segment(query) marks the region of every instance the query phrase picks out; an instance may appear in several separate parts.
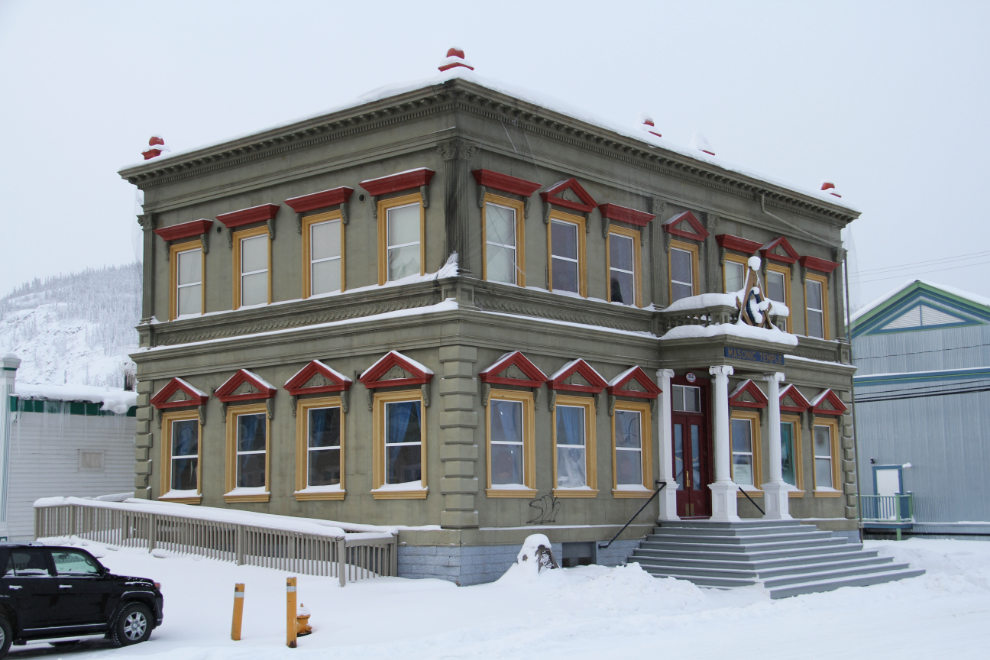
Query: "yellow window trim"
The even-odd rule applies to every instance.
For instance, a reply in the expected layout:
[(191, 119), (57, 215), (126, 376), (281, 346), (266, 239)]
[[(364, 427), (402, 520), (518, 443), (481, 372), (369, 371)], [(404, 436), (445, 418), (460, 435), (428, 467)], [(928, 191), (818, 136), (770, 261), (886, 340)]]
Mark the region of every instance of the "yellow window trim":
[[(168, 317), (170, 321), (176, 319), (178, 315), (177, 310), (177, 285), (178, 253), (194, 250), (202, 250), (202, 242), (197, 240), (169, 246), (170, 277), (169, 294), (169, 308)], [(206, 289), (205, 274), (206, 254), (201, 254), (201, 292), (202, 296), (201, 309), (201, 314), (206, 311)]]
[(241, 242), (245, 239), (265, 235), (268, 248), (268, 267), (267, 271), (268, 293), (268, 304), (272, 303), (272, 264), (271, 241), (268, 237), (268, 226), (261, 226), (255, 228), (234, 232), (232, 237), (233, 243), (233, 309), (237, 311), (241, 306)]
[(672, 284), (672, 260), (670, 251), (674, 249), (679, 249), (685, 251), (690, 252), (692, 256), (692, 295), (698, 295), (699, 287), (699, 247), (695, 245), (675, 240), (671, 240), (668, 252), (668, 300), (673, 301)]
[(203, 425), (199, 423), (199, 433), (197, 471), (197, 496), (177, 498), (167, 496), (171, 489), (172, 443), (172, 421), (199, 420), (199, 415), (196, 408), (182, 410), (175, 410), (162, 413), (160, 494), (158, 499), (176, 503), (191, 504), (200, 504), (202, 499), (202, 479)]
[[(829, 296), (828, 295), (828, 277), (811, 273), (806, 273), (806, 280), (815, 281), (820, 283), (822, 288), (823, 326), (823, 339), (830, 340)], [(808, 333), (809, 328), (808, 324), (807, 303), (808, 298), (807, 291), (807, 282), (805, 285), (805, 335), (810, 336)]]
[[(814, 495), (817, 498), (839, 497), (843, 496), (840, 464), (839, 447), (839, 430), (838, 421), (829, 417), (820, 416), (816, 416), (813, 422), (813, 426), (829, 426), (830, 432), (833, 483), (836, 487), (834, 491), (819, 492), (816, 483)], [(814, 428), (812, 428), (812, 471), (813, 479), (816, 479), (817, 471), (814, 461), (815, 457), (814, 450)]]
[(487, 204), (490, 203), (511, 208), (515, 211), (516, 223), (516, 285), (526, 287), (525, 248), (525, 219), (524, 202), (492, 194), (486, 192), (482, 211), (482, 268), (483, 272), (482, 277), (487, 281), (488, 277), (487, 270), (487, 238), (486, 234), (487, 226)]
[(642, 463), (643, 472), (642, 477), (642, 484), (646, 491), (642, 492), (623, 490), (619, 490), (617, 482), (615, 415), (611, 418), (612, 451), (613, 497), (619, 499), (627, 498), (636, 499), (653, 497), (652, 440), (651, 415), (651, 405), (647, 402), (617, 400), (615, 404), (615, 411), (625, 410), (639, 412), (641, 421)]
[(265, 403), (228, 406), (226, 419), (225, 478), (225, 494), (233, 491), (236, 487), (237, 416), (247, 414), (263, 414), (266, 426), (265, 481), (265, 493), (248, 495), (224, 495), (225, 502), (268, 502), (270, 498), (271, 462), (272, 445), (271, 438), (271, 424), (267, 414), (267, 407)]
[(800, 498), (804, 496), (805, 492), (803, 476), (803, 463), (802, 430), (801, 419), (799, 415), (793, 415), (781, 413), (781, 423), (793, 423), (794, 433), (794, 438), (793, 438), (795, 455), (794, 457), (796, 470), (795, 477), (797, 491), (789, 491), (788, 496)]
[[(345, 464), (345, 415), (340, 396), (302, 399), (297, 400), (296, 423), (296, 456), (295, 469), (296, 473), (294, 498), (298, 501), (333, 500), (344, 500), (346, 493), (345, 479), (346, 475)], [(340, 407), (340, 463), (341, 475), (339, 491), (305, 493), (301, 492), (308, 487), (308, 455), (309, 451), (307, 430), (308, 410), (315, 408)]]
[[(386, 392), (378, 392), (373, 395), (373, 498), (377, 500), (402, 499), (426, 499), (428, 492), (427, 483), (427, 428), (426, 407), (423, 402), (421, 389)], [(421, 483), (425, 486), (421, 489), (376, 491), (385, 485), (385, 441), (384, 422), (385, 404), (403, 401), (419, 401), (421, 405), (421, 462), (422, 470)]]
[(310, 229), (312, 225), (336, 220), (340, 222), (340, 260), (341, 284), (340, 293), (346, 291), (346, 254), (345, 245), (346, 227), (342, 222), (342, 213), (338, 210), (307, 216), (302, 219), (302, 264), (303, 268), (302, 277), (302, 298), (309, 298), (311, 294), (311, 279), (312, 275), (311, 264), (311, 234)]
[[(535, 469), (535, 408), (532, 393), (527, 391), (503, 390), (491, 389), (488, 406), (485, 411), (486, 453), (487, 476), (486, 495), (490, 498), (513, 498), (532, 499), (537, 495)], [(503, 400), (521, 402), (523, 406), (523, 478), (525, 489), (493, 487), (491, 476), (491, 405), (493, 400)]]
[(578, 228), (578, 263), (579, 295), (587, 298), (587, 260), (586, 221), (584, 217), (565, 213), (557, 210), (551, 210), (547, 225), (547, 272), (548, 290), (553, 292), (552, 273), (552, 226), (553, 220), (575, 224)]
[(642, 262), (640, 241), (641, 235), (640, 231), (612, 225), (610, 225), (606, 247), (606, 280), (607, 300), (611, 303), (610, 257), (611, 253), (610, 248), (611, 235), (615, 234), (631, 238), (634, 246), (633, 264), (634, 270), (635, 302), (635, 307), (642, 307), (642, 280), (641, 276), (642, 268)]
[[(740, 264), (744, 267), (744, 274), (748, 274), (748, 258), (744, 256), (728, 253), (726, 253), (724, 257), (724, 261)], [(735, 293), (727, 290), (727, 284), (726, 269), (723, 263), (723, 293)]]
[[(730, 417), (730, 472), (734, 482), (734, 464), (732, 458), (731, 419), (743, 419), (750, 420), (752, 432), (753, 464), (753, 485), (751, 489), (747, 489), (747, 493), (762, 493), (759, 487), (763, 484), (762, 466), (761, 423), (759, 411), (753, 410), (744, 410), (732, 409)], [(737, 494), (738, 499), (746, 496), (741, 492), (742, 486), (740, 484), (740, 490)]]
[(558, 480), (557, 467), (557, 441), (556, 410), (552, 414), (553, 496), (560, 498), (596, 498), (598, 493), (597, 486), (597, 458), (595, 433), (596, 425), (596, 412), (594, 398), (562, 395), (558, 395), (555, 400), (555, 405), (579, 406), (585, 408), (586, 456), (586, 473), (588, 490), (575, 490), (557, 487)]
[(420, 211), (420, 257), (421, 275), (425, 274), (426, 257), (425, 252), (425, 211), (420, 193), (416, 193), (397, 197), (380, 200), (377, 207), (378, 225), (378, 285), (385, 285), (388, 281), (388, 269), (387, 258), (388, 246), (387, 223), (387, 211), (395, 207), (418, 203)]

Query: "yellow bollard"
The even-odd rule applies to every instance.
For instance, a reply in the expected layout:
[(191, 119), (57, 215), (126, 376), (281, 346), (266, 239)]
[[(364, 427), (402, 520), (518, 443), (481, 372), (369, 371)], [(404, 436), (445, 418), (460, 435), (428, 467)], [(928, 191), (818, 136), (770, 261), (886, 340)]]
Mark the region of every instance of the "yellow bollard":
[(242, 583), (235, 584), (234, 603), (232, 623), (231, 634), (231, 639), (238, 642), (241, 638), (241, 627), (242, 621), (245, 585)]
[(287, 579), (287, 646), (290, 648), (296, 648), (297, 644), (296, 640), (297, 636), (296, 630), (297, 604), (296, 585), (297, 587), (297, 578), (291, 577)]

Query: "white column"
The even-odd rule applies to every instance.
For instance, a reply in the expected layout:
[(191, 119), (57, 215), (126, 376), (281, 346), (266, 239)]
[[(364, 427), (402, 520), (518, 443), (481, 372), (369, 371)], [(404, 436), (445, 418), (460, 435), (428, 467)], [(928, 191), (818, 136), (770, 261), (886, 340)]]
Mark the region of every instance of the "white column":
[(728, 377), (734, 373), (732, 366), (712, 366), (709, 371), (714, 377), (715, 384), (713, 398), (713, 434), (715, 457), (715, 482), (708, 486), (712, 491), (712, 513), (711, 520), (715, 522), (735, 522), (740, 520), (737, 511), (737, 496), (738, 486), (731, 480), (730, 463), (731, 459), (729, 414)]
[(676, 496), (677, 486), (674, 469), (672, 443), (672, 397), (670, 380), (675, 375), (673, 370), (663, 369), (657, 371), (657, 377), (662, 391), (659, 403), (660, 410), (659, 421), (660, 430), (659, 437), (659, 449), (657, 453), (659, 464), (659, 479), (667, 484), (659, 495), (659, 511), (658, 520), (679, 520), (676, 511)]
[(768, 384), (769, 411), (768, 420), (769, 431), (768, 438), (769, 481), (763, 485), (765, 508), (764, 519), (791, 519), (789, 512), (789, 488), (782, 478), (781, 439), (780, 432), (779, 383), (783, 381), (786, 375), (778, 372), (764, 375), (764, 379)]
[(8, 466), (9, 454), (11, 418), (9, 398), (15, 391), (15, 381), (16, 371), (20, 365), (21, 361), (14, 353), (9, 353), (0, 358), (2, 365), (0, 372), (0, 537), (9, 538), (7, 522), (9, 470)]

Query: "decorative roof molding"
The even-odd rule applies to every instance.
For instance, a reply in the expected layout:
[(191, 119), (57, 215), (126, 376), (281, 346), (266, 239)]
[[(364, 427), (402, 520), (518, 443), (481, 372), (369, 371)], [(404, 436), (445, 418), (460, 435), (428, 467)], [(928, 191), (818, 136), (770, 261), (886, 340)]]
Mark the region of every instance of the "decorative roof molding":
[(762, 246), (759, 242), (746, 239), (732, 235), (726, 234), (720, 234), (715, 237), (719, 246), (725, 249), (736, 251), (751, 255), (755, 255)]
[(296, 213), (300, 213), (347, 203), (355, 189), (348, 187), (339, 187), (332, 189), (297, 197), (285, 200), (285, 204), (292, 208)]
[[(704, 241), (709, 235), (709, 233), (695, 215), (690, 211), (686, 211), (672, 217), (663, 223), (663, 227), (666, 232), (672, 235), (697, 241)], [(693, 232), (682, 229), (677, 226), (686, 221), (693, 231)]]
[[(597, 205), (595, 201), (587, 191), (579, 184), (575, 178), (572, 178), (556, 183), (540, 193), (540, 197), (547, 203), (585, 213), (590, 213)], [(582, 202), (576, 202), (564, 199), (559, 195), (570, 189)]]
[[(286, 382), (283, 388), (292, 395), (311, 394), (331, 392), (341, 392), (349, 389), (353, 382), (352, 380), (318, 360), (313, 360), (304, 367)], [(322, 385), (306, 386), (316, 376), (323, 376), (329, 384)]]
[[(359, 380), (367, 388), (372, 389), (382, 387), (389, 387), (415, 385), (422, 385), (430, 382), (434, 374), (431, 370), (420, 363), (396, 351), (390, 351), (360, 375)], [(387, 374), (393, 367), (397, 367), (410, 375), (407, 377), (378, 380)]]
[[(503, 355), (494, 363), (485, 369), (479, 372), (479, 378), (483, 383), (492, 384), (515, 385), (527, 387), (540, 387), (549, 379), (542, 371), (519, 351), (514, 351)], [(499, 375), (513, 366), (517, 367), (528, 379), (513, 378)]]
[[(214, 395), (223, 403), (229, 403), (243, 401), (274, 398), (277, 390), (266, 381), (252, 372), (245, 369), (240, 369), (222, 385), (214, 391)], [(244, 383), (255, 391), (249, 392), (235, 393)]]
[(634, 225), (638, 227), (645, 227), (654, 219), (656, 215), (614, 204), (609, 203), (599, 205), (598, 207), (603, 217), (609, 219)]
[[(765, 261), (768, 259), (778, 261), (783, 263), (792, 264), (798, 260), (799, 256), (797, 252), (790, 244), (785, 237), (782, 236), (767, 243), (758, 249), (761, 255)], [(785, 251), (787, 255), (779, 255), (773, 251), (779, 247)]]
[[(183, 379), (174, 377), (150, 399), (150, 404), (159, 410), (184, 407), (205, 405), (209, 398), (208, 394), (196, 388)], [(183, 392), (187, 398), (171, 401), (170, 400), (178, 392)]]
[(263, 222), (274, 219), (278, 213), (279, 206), (275, 204), (265, 204), (224, 214), (216, 216), (216, 219), (222, 223), (229, 229), (257, 222)]
[(801, 256), (799, 259), (801, 265), (808, 269), (818, 271), (827, 274), (831, 274), (839, 265), (838, 263), (823, 259), (811, 256)]
[(377, 196), (417, 188), (428, 185), (435, 174), (433, 170), (426, 168), (419, 168), (360, 182), (359, 185), (372, 195)]
[[(779, 393), (780, 411), (803, 413), (811, 409), (811, 404), (793, 384), (789, 384)], [(786, 403), (789, 399), (794, 405)]]
[[(610, 381), (606, 387), (608, 394), (615, 396), (625, 396), (639, 398), (656, 399), (662, 391), (648, 376), (641, 367), (635, 366), (621, 373)], [(643, 391), (624, 389), (632, 381), (637, 382), (643, 389)]]
[[(738, 407), (760, 409), (766, 408), (769, 402), (767, 397), (752, 379), (747, 379), (738, 385), (734, 391), (729, 395), (729, 405), (733, 407)], [(747, 394), (752, 401), (746, 399)]]
[(846, 412), (847, 408), (835, 393), (830, 389), (826, 389), (814, 398), (810, 403), (812, 411), (815, 415), (825, 415), (840, 416)]
[[(549, 378), (549, 387), (554, 390), (561, 391), (569, 391), (599, 394), (609, 385), (600, 374), (581, 358), (567, 363)], [(578, 375), (586, 381), (588, 385), (576, 384), (565, 382), (574, 375)]]
[(472, 172), (477, 184), (492, 189), (513, 194), (519, 195), (525, 198), (529, 197), (540, 188), (541, 184), (493, 171), (484, 169), (479, 169)]
[(154, 230), (154, 233), (166, 241), (173, 241), (196, 236), (200, 236), (210, 231), (214, 220), (200, 219), (192, 221), (160, 228)]

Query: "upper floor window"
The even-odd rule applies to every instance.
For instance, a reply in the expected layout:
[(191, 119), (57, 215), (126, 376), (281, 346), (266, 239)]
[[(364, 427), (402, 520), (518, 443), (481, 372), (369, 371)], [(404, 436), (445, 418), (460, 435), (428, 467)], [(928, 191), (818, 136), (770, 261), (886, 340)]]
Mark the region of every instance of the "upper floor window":
[(698, 250), (697, 246), (672, 240), (670, 245), (669, 260), (670, 298), (672, 303), (678, 300), (695, 295), (698, 278)]
[(268, 229), (263, 226), (234, 233), (234, 308), (253, 306), (271, 302), (270, 263), (271, 258)]
[(399, 280), (412, 275), (421, 275), (425, 273), (425, 218), (420, 193), (379, 201), (379, 284)]
[(827, 295), (827, 278), (809, 273), (806, 277), (805, 289), (806, 309), (806, 334), (811, 337), (816, 337), (829, 340), (828, 324)]
[(553, 211), (548, 227), (549, 287), (550, 291), (564, 291), (586, 296), (586, 276), (585, 255), (586, 249), (585, 218)]
[(304, 286), (303, 297), (344, 290), (344, 234), (340, 211), (305, 217), (303, 221), (303, 262), (309, 271), (303, 275)]
[(204, 292), (205, 268), (201, 243), (197, 241), (178, 245), (170, 246), (171, 285), (170, 298), (170, 318), (173, 319), (185, 316), (202, 314), (204, 310)]
[(748, 269), (747, 258), (730, 254), (726, 254), (723, 267), (723, 291), (726, 293), (735, 293), (745, 288)]
[(486, 194), (485, 199), (483, 228), (484, 232), (484, 280), (525, 286), (524, 251), (524, 222), (523, 203), (496, 195)]
[[(766, 279), (766, 297), (774, 302), (780, 303), (790, 308), (791, 301), (790, 290), (790, 286), (791, 272), (789, 268), (771, 263), (767, 264)], [(788, 322), (786, 318), (780, 317), (778, 320), (778, 325), (782, 331), (788, 331)]]
[(609, 229), (608, 242), (609, 301), (621, 303), (625, 305), (641, 305), (641, 290), (639, 233), (635, 231), (613, 226)]

